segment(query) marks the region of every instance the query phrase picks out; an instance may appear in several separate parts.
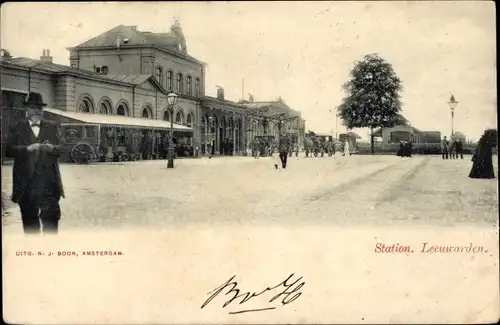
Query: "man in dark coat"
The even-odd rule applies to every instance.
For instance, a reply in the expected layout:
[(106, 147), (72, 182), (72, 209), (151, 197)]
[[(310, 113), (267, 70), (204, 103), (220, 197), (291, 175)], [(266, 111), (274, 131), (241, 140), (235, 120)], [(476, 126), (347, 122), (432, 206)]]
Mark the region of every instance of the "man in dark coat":
[(11, 200), (20, 205), (24, 233), (40, 233), (40, 219), (43, 226), (44, 233), (57, 233), (61, 214), (59, 204), (60, 197), (65, 197), (58, 164), (58, 158), (64, 149), (64, 142), (58, 125), (54, 122), (43, 119), (43, 107), (47, 105), (43, 103), (41, 95), (37, 93), (30, 93), (24, 104), (26, 111), (26, 118), (15, 125), (9, 133), (6, 148), (6, 156), (14, 158), (13, 175), (13, 188)]
[(411, 158), (412, 156), (412, 149), (413, 145), (411, 141), (407, 141), (406, 144), (406, 156)]
[(279, 155), (283, 169), (286, 169), (288, 155), (290, 148), (290, 140), (287, 135), (283, 134), (280, 136), (279, 143)]
[(459, 155), (462, 160), (463, 158), (463, 144), (461, 140), (460, 139), (456, 139), (458, 140), (455, 140), (455, 153), (457, 157), (457, 159)]
[(400, 141), (400, 143), (399, 148), (397, 152), (397, 156), (403, 157), (404, 145), (403, 141)]
[(481, 179), (490, 179), (495, 178), (492, 159), (493, 154), (491, 149), (497, 145), (497, 129), (487, 129), (478, 142), (476, 150), (472, 158), (473, 164), (472, 168), (469, 175), (470, 178)]
[(442, 141), (441, 140), (441, 145), (442, 159), (448, 159), (448, 153), (449, 145), (449, 141), (448, 141), (446, 136), (445, 135)]

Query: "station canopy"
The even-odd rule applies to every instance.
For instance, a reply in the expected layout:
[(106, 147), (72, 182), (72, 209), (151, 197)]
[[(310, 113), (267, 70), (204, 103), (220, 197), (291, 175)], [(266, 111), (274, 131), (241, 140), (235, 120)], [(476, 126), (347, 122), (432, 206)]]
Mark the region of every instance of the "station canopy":
[[(51, 108), (45, 108), (44, 111), (53, 114), (78, 122), (85, 123), (127, 128), (159, 129), (166, 130), (170, 130), (171, 124), (169, 121), (144, 118), (134, 118), (126, 116), (116, 115), (97, 114), (89, 113), (69, 112)], [(176, 124), (174, 122), (173, 127), (174, 131), (193, 132), (192, 128), (187, 126)]]

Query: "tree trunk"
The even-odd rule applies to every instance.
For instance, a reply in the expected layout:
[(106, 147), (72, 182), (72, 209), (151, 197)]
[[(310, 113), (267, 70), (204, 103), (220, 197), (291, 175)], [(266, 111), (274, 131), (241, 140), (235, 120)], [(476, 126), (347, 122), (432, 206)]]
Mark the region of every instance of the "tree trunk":
[(374, 154), (375, 153), (374, 146), (374, 139), (373, 128), (374, 127), (370, 128), (371, 132), (370, 136), (371, 146), (371, 154)]

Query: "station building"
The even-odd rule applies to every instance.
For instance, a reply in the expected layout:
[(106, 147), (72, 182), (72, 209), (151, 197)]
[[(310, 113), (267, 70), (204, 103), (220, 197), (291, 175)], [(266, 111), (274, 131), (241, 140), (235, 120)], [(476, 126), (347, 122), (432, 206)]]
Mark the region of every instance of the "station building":
[[(266, 119), (275, 117), (268, 110), (278, 110), (288, 117), (286, 132), (302, 133), (304, 120), (300, 118), (300, 113), (289, 108), (283, 101), (254, 103), (247, 101), (234, 102), (225, 98), (223, 88), (218, 88), (216, 97), (206, 96), (205, 91), (205, 69), (207, 65), (188, 54), (186, 41), (180, 24), (177, 19), (168, 33), (156, 33), (141, 31), (135, 26), (119, 25), (78, 45), (68, 48), (70, 55), (70, 66), (54, 64), (48, 48), (43, 50), (39, 59), (20, 57), (12, 57), (8, 51), (2, 50), (1, 63), (2, 121), (2, 144), (7, 136), (8, 125), (24, 115), (22, 102), (29, 92), (39, 92), (47, 106), (46, 110), (51, 118), (82, 123), (102, 124), (100, 142), (115, 151), (135, 143), (134, 148), (142, 145), (143, 157), (159, 157), (172, 122), (176, 143), (185, 147), (198, 147), (201, 153), (207, 153), (210, 149), (214, 155), (235, 155), (242, 154), (254, 138), (263, 132), (276, 132), (274, 128), (265, 131)], [(172, 111), (167, 102), (167, 95), (174, 91), (178, 96), (178, 101)]]

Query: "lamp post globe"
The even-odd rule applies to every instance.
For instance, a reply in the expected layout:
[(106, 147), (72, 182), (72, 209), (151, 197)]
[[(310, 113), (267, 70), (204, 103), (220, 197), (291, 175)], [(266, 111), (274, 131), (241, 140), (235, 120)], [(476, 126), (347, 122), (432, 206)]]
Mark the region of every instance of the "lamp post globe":
[(167, 95), (167, 99), (168, 105), (172, 107), (173, 106), (176, 104), (178, 97), (178, 95), (176, 93), (172, 92)]
[(451, 112), (452, 121), (452, 125), (451, 136), (455, 135), (454, 134), (454, 113), (455, 109), (457, 106), (459, 102), (457, 101), (456, 100), (453, 94), (452, 94), (448, 102)]
[(173, 132), (174, 107), (177, 101), (178, 97), (178, 95), (172, 92), (167, 95), (167, 100), (170, 112), (170, 128), (169, 145), (167, 155), (167, 168), (174, 168), (174, 153)]

